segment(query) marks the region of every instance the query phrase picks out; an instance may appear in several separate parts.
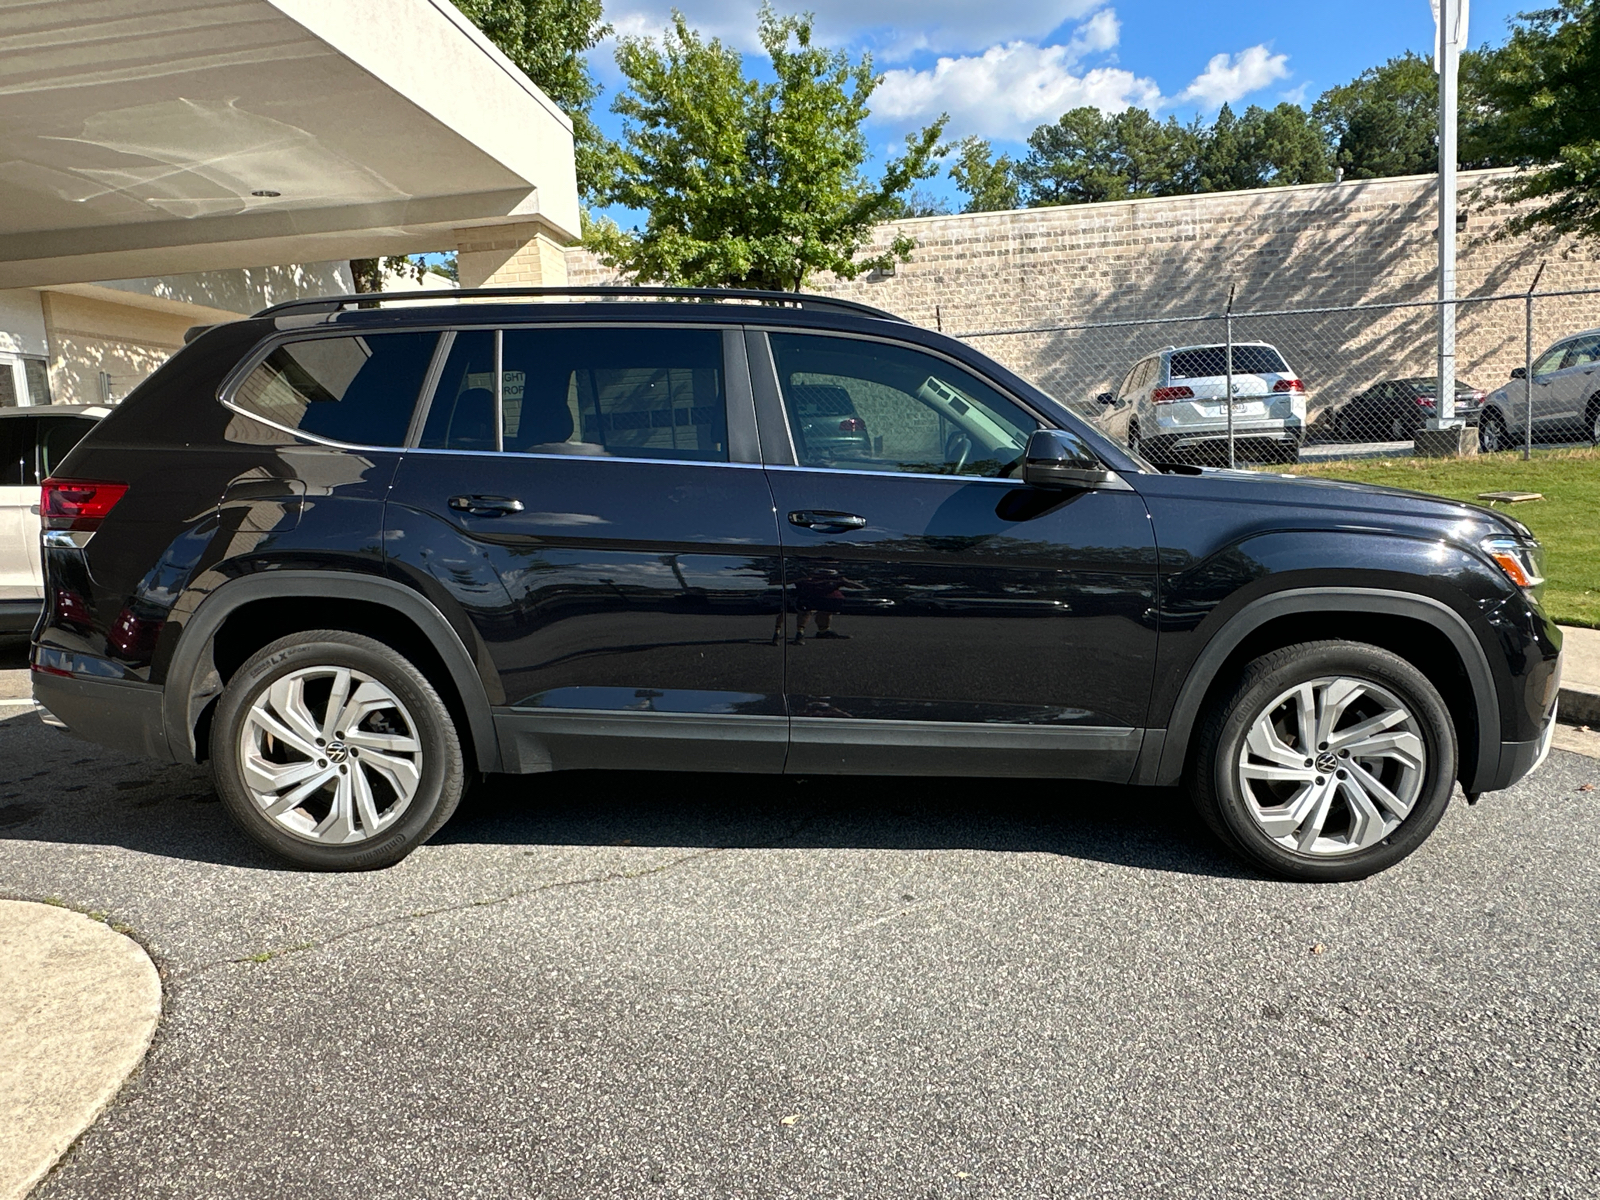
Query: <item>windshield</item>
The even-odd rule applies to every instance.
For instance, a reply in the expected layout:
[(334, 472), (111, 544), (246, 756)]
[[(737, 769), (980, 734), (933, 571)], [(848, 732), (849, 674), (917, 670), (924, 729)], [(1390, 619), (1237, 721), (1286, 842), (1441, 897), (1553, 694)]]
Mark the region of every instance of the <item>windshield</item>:
[[(1169, 366), (1171, 380), (1225, 376), (1226, 372), (1226, 345), (1186, 349), (1172, 353)], [(1235, 345), (1233, 349), (1233, 374), (1289, 374), (1288, 368), (1279, 354), (1273, 347), (1260, 345)]]

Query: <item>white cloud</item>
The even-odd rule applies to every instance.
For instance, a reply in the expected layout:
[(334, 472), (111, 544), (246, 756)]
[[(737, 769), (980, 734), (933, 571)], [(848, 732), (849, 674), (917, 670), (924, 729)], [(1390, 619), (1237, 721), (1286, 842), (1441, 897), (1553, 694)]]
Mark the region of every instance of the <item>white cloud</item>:
[(1111, 114), (1132, 105), (1150, 107), (1159, 102), (1161, 93), (1154, 81), (1117, 68), (1096, 68), (1079, 75), (1072, 72), (1076, 57), (1071, 46), (1041, 46), (1019, 41), (991, 48), (980, 56), (941, 58), (931, 70), (895, 70), (887, 72), (873, 99), (874, 116), (891, 120), (926, 120), (941, 112), (951, 113), (951, 133), (977, 133), (987, 138), (1022, 139), (1042, 121), (1053, 121), (1070, 108), (1092, 106)]
[[(780, 12), (810, 11), (816, 14), (816, 30), (823, 45), (865, 45), (885, 62), (896, 62), (919, 52), (940, 53), (1022, 39), (1039, 39), (1102, 5), (1105, 0), (1016, 0), (1006, 3), (965, 0), (808, 0), (803, 4), (779, 5)], [(707, 36), (717, 36), (744, 49), (758, 49), (755, 14), (758, 6), (748, 0), (639, 0), (617, 0), (607, 5), (606, 18), (619, 33), (656, 35), (669, 24), (673, 6), (683, 9), (691, 26)]]
[(1195, 78), (1176, 99), (1178, 103), (1193, 102), (1204, 108), (1219, 108), (1222, 104), (1235, 101), (1289, 75), (1286, 54), (1272, 54), (1263, 43), (1230, 56), (1224, 52), (1210, 59), (1204, 72)]

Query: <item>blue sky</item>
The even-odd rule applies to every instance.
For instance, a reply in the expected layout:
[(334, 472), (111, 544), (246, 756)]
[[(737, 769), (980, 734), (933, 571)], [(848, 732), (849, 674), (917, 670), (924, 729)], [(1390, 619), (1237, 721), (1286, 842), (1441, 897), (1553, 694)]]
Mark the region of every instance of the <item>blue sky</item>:
[[(1185, 120), (1197, 113), (1208, 119), (1222, 102), (1271, 105), (1285, 99), (1309, 105), (1321, 91), (1408, 49), (1429, 53), (1434, 33), (1428, 0), (986, 0), (813, 0), (779, 7), (779, 11), (814, 10), (824, 44), (871, 52), (885, 79), (874, 99), (869, 134), (878, 152), (892, 152), (906, 133), (949, 111), (949, 137), (978, 133), (1016, 154), (1030, 129), (1077, 105), (1093, 104), (1111, 113), (1132, 103)], [(759, 75), (762, 58), (755, 36), (755, 4), (745, 0), (676, 0), (692, 26), (747, 50), (747, 70)], [(671, 0), (609, 0), (605, 16), (620, 33), (658, 35), (669, 19)], [(1531, 0), (1472, 0), (1470, 44), (1503, 42), (1509, 15), (1538, 5)], [(606, 90), (594, 114), (604, 131), (617, 137), (621, 123), (607, 107), (621, 83), (609, 40), (595, 49), (590, 61)], [(942, 176), (925, 186), (954, 199), (952, 185)]]

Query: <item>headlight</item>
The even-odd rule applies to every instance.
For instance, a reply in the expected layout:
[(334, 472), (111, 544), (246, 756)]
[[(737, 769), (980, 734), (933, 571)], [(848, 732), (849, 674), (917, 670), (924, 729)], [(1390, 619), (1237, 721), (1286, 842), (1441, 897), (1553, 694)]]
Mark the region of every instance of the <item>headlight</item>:
[(1545, 582), (1542, 572), (1542, 549), (1537, 542), (1526, 542), (1510, 537), (1493, 537), (1486, 540), (1481, 544), (1490, 557), (1517, 587), (1526, 590), (1536, 589)]

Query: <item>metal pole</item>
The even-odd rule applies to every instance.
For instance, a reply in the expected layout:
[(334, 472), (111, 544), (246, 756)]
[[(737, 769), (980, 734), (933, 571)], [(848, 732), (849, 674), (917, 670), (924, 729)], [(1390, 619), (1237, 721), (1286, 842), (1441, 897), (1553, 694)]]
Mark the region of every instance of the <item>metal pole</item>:
[(1533, 418), (1533, 307), (1535, 290), (1546, 264), (1542, 261), (1528, 290), (1525, 302), (1525, 354), (1524, 375), (1525, 409), (1523, 457), (1525, 461), (1531, 459), (1531, 450)]
[(1438, 35), (1436, 61), (1439, 80), (1438, 139), (1439, 166), (1439, 255), (1438, 298), (1440, 302), (1437, 356), (1437, 384), (1434, 428), (1455, 427), (1456, 291), (1455, 264), (1456, 244), (1457, 82), (1460, 46), (1465, 24), (1465, 0), (1437, 0)]
[(1232, 352), (1233, 348), (1232, 315), (1236, 285), (1230, 285), (1230, 292), (1225, 317), (1226, 343), (1226, 359), (1225, 363), (1228, 454), (1228, 464), (1230, 469), (1236, 468), (1234, 420), (1234, 393)]

